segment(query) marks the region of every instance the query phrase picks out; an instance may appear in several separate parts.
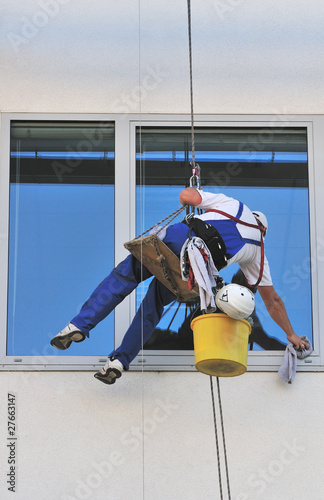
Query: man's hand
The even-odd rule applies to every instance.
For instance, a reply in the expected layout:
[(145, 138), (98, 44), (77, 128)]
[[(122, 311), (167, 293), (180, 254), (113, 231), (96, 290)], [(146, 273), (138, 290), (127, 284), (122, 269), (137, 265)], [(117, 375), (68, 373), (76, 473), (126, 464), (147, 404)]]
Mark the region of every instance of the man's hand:
[(307, 348), (306, 342), (302, 341), (301, 337), (300, 337), (294, 333), (290, 335), (287, 335), (287, 340), (292, 343), (295, 349), (297, 350), (301, 350)]

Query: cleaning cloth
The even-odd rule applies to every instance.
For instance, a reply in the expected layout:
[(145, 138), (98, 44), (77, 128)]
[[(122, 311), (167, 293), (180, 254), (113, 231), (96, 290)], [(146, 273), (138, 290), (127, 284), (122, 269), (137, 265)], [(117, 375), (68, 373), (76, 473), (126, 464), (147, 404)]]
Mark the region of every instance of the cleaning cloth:
[[(216, 311), (215, 297), (213, 289), (216, 285), (215, 277), (218, 276), (218, 271), (215, 266), (209, 250), (203, 240), (198, 237), (194, 237), (194, 238), (186, 240), (181, 251), (180, 260), (182, 263), (184, 256), (184, 252), (188, 253), (189, 262), (192, 269), (195, 281), (199, 287), (200, 305), (201, 310), (210, 313)], [(182, 271), (182, 279), (188, 281), (188, 279)], [(206, 257), (206, 261), (201, 252), (202, 250)]]
[(292, 383), (294, 379), (296, 374), (297, 364), (297, 359), (303, 359), (310, 355), (314, 351), (309, 340), (305, 335), (300, 338), (307, 344), (307, 348), (300, 350), (295, 349), (292, 343), (289, 343), (286, 348), (283, 361), (279, 369), (278, 373), (281, 378), (288, 383)]

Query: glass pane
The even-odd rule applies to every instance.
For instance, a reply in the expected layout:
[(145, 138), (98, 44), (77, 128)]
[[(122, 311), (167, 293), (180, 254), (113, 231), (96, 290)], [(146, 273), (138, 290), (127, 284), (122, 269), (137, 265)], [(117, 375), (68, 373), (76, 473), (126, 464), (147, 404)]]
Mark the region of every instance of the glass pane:
[[(309, 225), (307, 147), (307, 134), (305, 128), (195, 128), (195, 143), (196, 161), (200, 164), (203, 190), (214, 192), (220, 192), (240, 200), (252, 209), (266, 213), (269, 223), (269, 228), (265, 242), (266, 255), (270, 263), (271, 273), (275, 288), (284, 301), (293, 326), (299, 335), (306, 335), (312, 341), (311, 284)], [(178, 197), (181, 190), (188, 185), (191, 174), (191, 134), (189, 128), (141, 127), (137, 137), (137, 225), (138, 233), (158, 222), (179, 207)], [(161, 321), (146, 347), (152, 349), (176, 349), (192, 347), (192, 334), (189, 327), (191, 311), (183, 304), (179, 308), (176, 302)], [(283, 350), (287, 343), (285, 335), (269, 316), (258, 293), (256, 297), (256, 315), (251, 337), (250, 350)], [(238, 269), (238, 265), (232, 265), (220, 274), (229, 283)], [(138, 300), (138, 305), (147, 287), (143, 287)]]
[(114, 348), (114, 315), (112, 314), (97, 327), (91, 341), (78, 344), (73, 343), (67, 351), (60, 351), (50, 346), (49, 341), (57, 333), (75, 316), (84, 302), (114, 264), (114, 247), (111, 236), (114, 232), (114, 127), (113, 123), (47, 122), (13, 122), (11, 130), (11, 156), (9, 272), (9, 283), (7, 355), (45, 356), (106, 355)]

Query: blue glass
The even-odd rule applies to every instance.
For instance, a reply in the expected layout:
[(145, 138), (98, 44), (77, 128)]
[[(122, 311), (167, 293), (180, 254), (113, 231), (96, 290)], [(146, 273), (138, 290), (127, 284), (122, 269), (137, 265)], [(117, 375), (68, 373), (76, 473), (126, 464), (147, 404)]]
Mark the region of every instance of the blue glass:
[[(244, 162), (273, 163), (303, 163), (307, 162), (307, 152), (294, 152), (250, 151), (197, 151), (195, 155), (195, 160), (200, 163), (209, 162), (217, 163), (220, 162)], [(144, 151), (144, 152), (136, 154), (136, 160), (159, 162), (165, 161), (180, 162), (191, 161), (192, 157), (192, 154), (187, 155), (187, 153), (183, 151)]]
[[(297, 334), (306, 336), (312, 341), (311, 269), (310, 260), (308, 194), (308, 188), (260, 187), (210, 187), (205, 187), (205, 191), (216, 192), (222, 192), (245, 203), (250, 209), (262, 211), (267, 215), (269, 227), (265, 242), (265, 250), (270, 266), (273, 283), (276, 290), (284, 301), (292, 324)], [(137, 186), (137, 226), (139, 234), (162, 219), (179, 207), (179, 194), (182, 186)], [(286, 344), (286, 336), (270, 317), (258, 293), (256, 293), (256, 312), (267, 335), (273, 337)], [(183, 304), (172, 323), (171, 330), (176, 332), (183, 322), (185, 306)], [(238, 269), (238, 265), (233, 265), (221, 271), (221, 276), (229, 283), (233, 275)], [(174, 306), (159, 323), (158, 328), (163, 330), (167, 328), (175, 310)], [(145, 282), (136, 296), (138, 306), (148, 287)], [(253, 350), (261, 350), (258, 345), (254, 343)], [(176, 221), (181, 220), (182, 215)]]
[(113, 313), (95, 328), (90, 339), (78, 344), (73, 343), (67, 351), (59, 351), (49, 345), (50, 339), (61, 330), (78, 311), (93, 290), (109, 272), (114, 264), (114, 185), (26, 184), (11, 184), (10, 193), (9, 293), (8, 312), (7, 355), (32, 356), (46, 364), (46, 356), (106, 355), (114, 349), (114, 317)]

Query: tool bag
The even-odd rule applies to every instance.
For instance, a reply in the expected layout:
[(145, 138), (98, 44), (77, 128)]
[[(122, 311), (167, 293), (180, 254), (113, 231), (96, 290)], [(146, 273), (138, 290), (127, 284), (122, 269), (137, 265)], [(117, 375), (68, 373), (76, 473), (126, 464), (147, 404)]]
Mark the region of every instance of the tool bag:
[(224, 268), (227, 264), (226, 247), (224, 242), (220, 234), (216, 228), (210, 224), (198, 218), (191, 216), (187, 217), (181, 222), (187, 225), (190, 229), (189, 234), (189, 238), (192, 238), (191, 232), (193, 231), (195, 235), (203, 240), (207, 246), (210, 252), (214, 262), (215, 266), (218, 271)]

